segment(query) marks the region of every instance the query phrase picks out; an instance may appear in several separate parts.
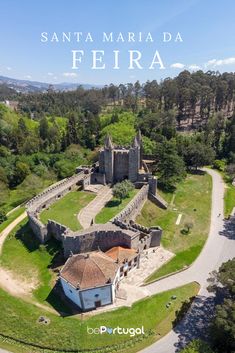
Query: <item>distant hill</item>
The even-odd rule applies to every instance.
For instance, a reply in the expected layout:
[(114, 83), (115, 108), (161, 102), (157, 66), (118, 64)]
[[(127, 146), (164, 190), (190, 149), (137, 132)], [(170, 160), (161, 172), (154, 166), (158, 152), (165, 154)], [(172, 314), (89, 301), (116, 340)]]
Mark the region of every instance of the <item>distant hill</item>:
[(53, 85), (48, 83), (35, 81), (25, 80), (16, 79), (3, 76), (0, 76), (0, 87), (1, 89), (1, 85), (10, 89), (14, 90), (19, 93), (47, 92), (46, 91), (51, 87), (56, 91), (67, 91), (76, 90), (77, 86), (82, 86), (84, 89), (88, 89), (94, 87), (100, 87), (102, 86), (86, 84), (74, 83), (70, 83), (64, 82), (66, 83), (53, 84)]

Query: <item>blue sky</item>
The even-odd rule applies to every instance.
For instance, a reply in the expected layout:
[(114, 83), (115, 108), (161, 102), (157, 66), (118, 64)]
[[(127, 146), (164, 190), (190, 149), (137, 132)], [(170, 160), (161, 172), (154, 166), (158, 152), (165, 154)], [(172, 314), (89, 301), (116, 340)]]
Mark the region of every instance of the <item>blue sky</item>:
[[(0, 75), (16, 78), (56, 83), (63, 82), (73, 82), (97, 84), (122, 83), (149, 80), (175, 76), (183, 69), (194, 70), (200, 68), (204, 70), (235, 71), (235, 0), (229, 0), (218, 1), (212, 0), (87, 0), (0, 0)], [(92, 50), (104, 50), (103, 62), (105, 66), (105, 70), (91, 70)], [(143, 56), (140, 61), (142, 68), (129, 70), (129, 50), (139, 50)], [(144, 38), (150, 32), (155, 42), (127, 42), (127, 32), (133, 32), (137, 35), (141, 31)], [(75, 41), (63, 43), (61, 37), (62, 32), (82, 32), (82, 39), (79, 43)], [(78, 70), (72, 70), (72, 55), (71, 50), (84, 50), (84, 55)], [(121, 31), (126, 42), (103, 43), (102, 38), (103, 32), (112, 32), (115, 39)], [(157, 49), (164, 64), (165, 70), (159, 70), (159, 65), (155, 65), (155, 70), (148, 70)], [(119, 50), (119, 70), (113, 70), (113, 50)], [(173, 38), (170, 42), (163, 42), (163, 32), (170, 32)], [(41, 32), (48, 32), (48, 42), (41, 43)], [(89, 31), (93, 37), (93, 43), (83, 41)], [(184, 42), (173, 42), (178, 31)], [(50, 42), (54, 31), (57, 35), (60, 42)]]

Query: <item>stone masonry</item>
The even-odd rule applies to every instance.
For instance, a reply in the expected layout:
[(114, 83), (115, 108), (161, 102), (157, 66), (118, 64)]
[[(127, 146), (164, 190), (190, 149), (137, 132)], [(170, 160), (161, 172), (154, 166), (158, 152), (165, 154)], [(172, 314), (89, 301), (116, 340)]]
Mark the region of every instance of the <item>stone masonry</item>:
[[(111, 138), (107, 136), (104, 149), (101, 150), (99, 162), (91, 166), (82, 166), (78, 167), (74, 176), (65, 179), (53, 185), (32, 199), (27, 204), (27, 211), (29, 219), (29, 223), (36, 237), (43, 243), (47, 241), (50, 237), (54, 237), (63, 243), (64, 255), (66, 258), (72, 253), (88, 252), (99, 249), (105, 251), (115, 246), (121, 246), (135, 249), (141, 251), (146, 248), (159, 246), (162, 233), (161, 227), (156, 227), (146, 228), (134, 222), (135, 218), (140, 211), (148, 197), (161, 207), (167, 207), (163, 200), (160, 199), (156, 193), (157, 181), (155, 177), (150, 173), (142, 160), (142, 150), (141, 137), (140, 132), (135, 138), (130, 148), (114, 147), (112, 143)], [(45, 226), (39, 219), (39, 213), (48, 207), (69, 192), (79, 187), (83, 188), (92, 183), (111, 184), (125, 179), (129, 179), (140, 189), (136, 195), (122, 211), (108, 223), (101, 225), (94, 225), (84, 230), (73, 232), (67, 227), (50, 219)]]

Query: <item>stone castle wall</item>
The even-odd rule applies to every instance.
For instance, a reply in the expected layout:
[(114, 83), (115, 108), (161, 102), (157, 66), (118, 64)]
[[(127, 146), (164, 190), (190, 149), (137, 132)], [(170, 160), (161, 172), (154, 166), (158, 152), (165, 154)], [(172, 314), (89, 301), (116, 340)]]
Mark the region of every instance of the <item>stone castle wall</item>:
[(80, 185), (85, 176), (83, 172), (79, 172), (81, 173), (76, 174), (57, 183), (53, 185), (27, 202), (26, 207), (32, 212), (40, 212), (42, 209), (47, 207), (58, 199), (74, 189), (76, 189), (80, 182)]
[(113, 178), (114, 182), (119, 182), (125, 179), (128, 179), (129, 177), (129, 151), (125, 150), (114, 150), (113, 153), (114, 163), (114, 167)]
[(147, 185), (143, 185), (139, 191), (135, 196), (128, 204), (118, 215), (114, 217), (113, 222), (119, 221), (124, 222), (128, 222), (132, 219), (135, 219), (137, 215), (141, 210), (144, 204), (148, 197), (149, 187), (148, 183)]
[(134, 248), (138, 249), (138, 243), (139, 241), (138, 232), (134, 232), (122, 229), (118, 227), (111, 223), (109, 223), (102, 225), (97, 225), (85, 230), (79, 232), (73, 233), (63, 234), (63, 242), (64, 256), (67, 257), (69, 256), (71, 252), (76, 254), (77, 253), (89, 252), (95, 250), (102, 249), (100, 250), (105, 251), (115, 246), (121, 246), (129, 248)]
[(57, 222), (52, 220), (48, 220), (47, 227), (47, 231), (49, 235), (54, 237), (55, 238), (59, 241), (63, 242), (63, 237), (67, 234), (71, 232), (69, 228)]
[(121, 212), (113, 219), (109, 222), (103, 225), (95, 225), (87, 229), (76, 232), (72, 232), (69, 228), (53, 220), (49, 220), (46, 226), (39, 220), (39, 214), (42, 210), (47, 208), (53, 203), (80, 185), (84, 188), (91, 183), (95, 183), (99, 182), (104, 184), (107, 179), (113, 177), (114, 163), (113, 153), (116, 155), (116, 167), (122, 166), (122, 170), (115, 170), (115, 174), (121, 178), (127, 176), (122, 174), (127, 172), (132, 174), (134, 178), (136, 172), (134, 169), (138, 164), (138, 159), (139, 149), (132, 148), (130, 151), (136, 152), (136, 156), (132, 155), (133, 161), (133, 170), (130, 172), (130, 161), (131, 153), (124, 150), (116, 151), (105, 149), (103, 153), (105, 168), (107, 172), (107, 164), (110, 168), (109, 175), (105, 174), (97, 173), (97, 165), (90, 167), (86, 166), (77, 168), (77, 174), (69, 178), (67, 178), (53, 185), (32, 199), (27, 203), (29, 222), (34, 233), (43, 244), (52, 236), (63, 243), (65, 257), (69, 256), (71, 252), (76, 253), (85, 252), (100, 249), (105, 251), (114, 246), (120, 246), (142, 250), (151, 246), (157, 246), (160, 242), (162, 230), (159, 228), (149, 229), (136, 224), (133, 221), (141, 209), (153, 189), (156, 185), (156, 181), (149, 182), (150, 175), (145, 175), (139, 186), (141, 187), (137, 194)]
[(37, 237), (42, 243), (46, 242), (49, 239), (50, 235), (48, 231), (48, 227), (41, 222), (38, 217), (40, 212), (48, 207), (57, 200), (65, 195), (69, 192), (77, 188), (79, 183), (81, 183), (84, 177), (85, 177), (83, 171), (69, 178), (64, 179), (61, 181), (53, 185), (41, 193), (36, 196), (32, 199), (26, 204), (27, 208), (27, 212), (29, 220), (29, 223), (34, 233)]
[(47, 226), (45, 225), (39, 220), (37, 218), (34, 214), (35, 213), (26, 212), (28, 213), (29, 223), (30, 226), (33, 231), (33, 232), (41, 243), (42, 243), (46, 242), (49, 238), (48, 232), (47, 230)]

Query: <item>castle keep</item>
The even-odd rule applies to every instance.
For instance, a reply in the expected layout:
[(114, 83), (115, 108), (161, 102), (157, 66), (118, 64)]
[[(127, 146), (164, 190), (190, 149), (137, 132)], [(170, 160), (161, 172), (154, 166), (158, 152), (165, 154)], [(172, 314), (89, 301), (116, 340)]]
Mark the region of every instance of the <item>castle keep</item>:
[(134, 139), (133, 144), (128, 149), (123, 147), (114, 147), (109, 135), (106, 138), (104, 149), (101, 150), (99, 160), (99, 173), (104, 174), (106, 183), (111, 183), (119, 182), (125, 179), (129, 179), (131, 182), (135, 183), (138, 179), (138, 174), (141, 167), (141, 148), (142, 150), (141, 141), (141, 137), (139, 133)]

